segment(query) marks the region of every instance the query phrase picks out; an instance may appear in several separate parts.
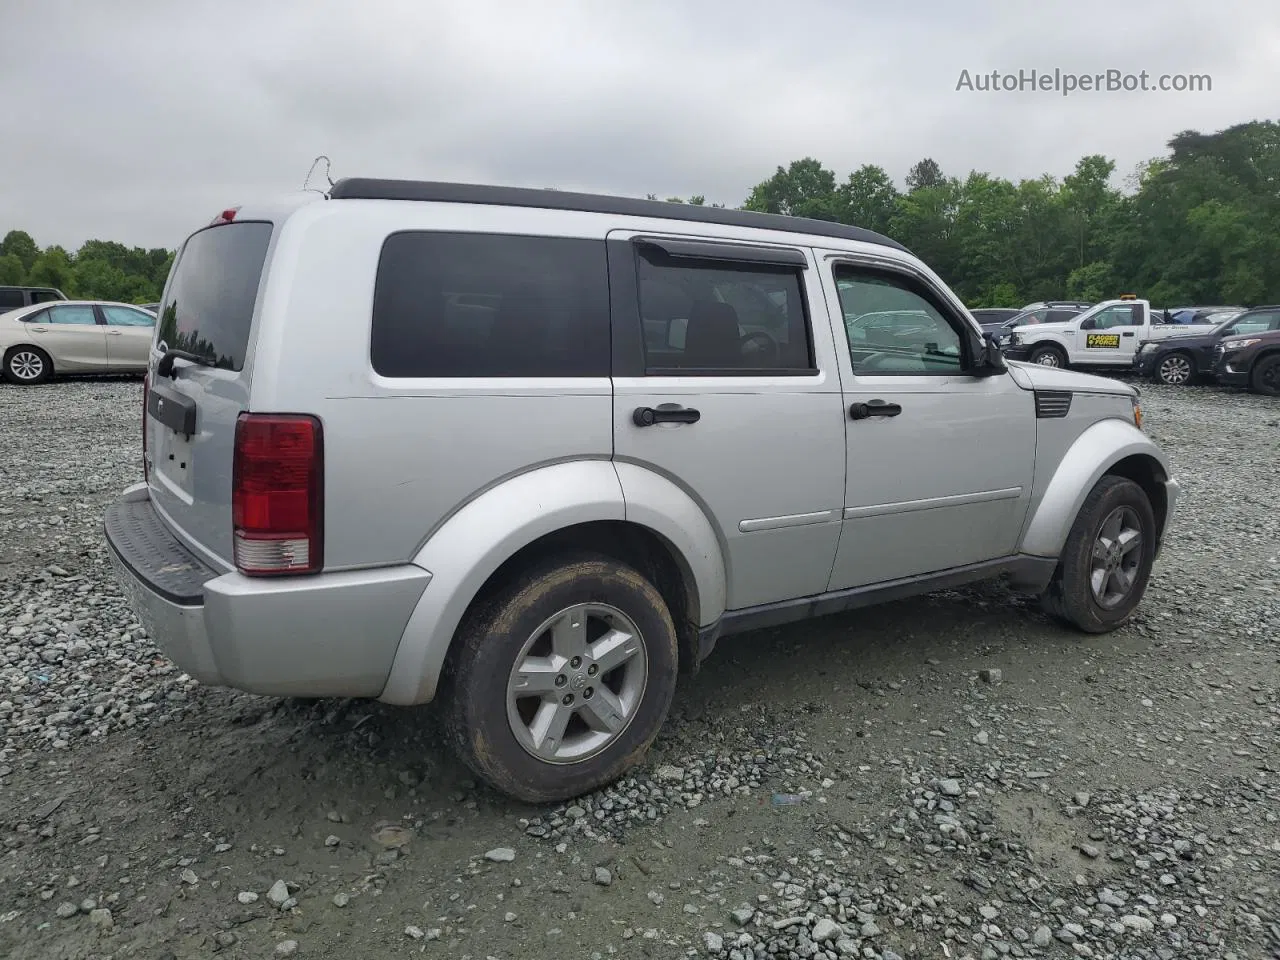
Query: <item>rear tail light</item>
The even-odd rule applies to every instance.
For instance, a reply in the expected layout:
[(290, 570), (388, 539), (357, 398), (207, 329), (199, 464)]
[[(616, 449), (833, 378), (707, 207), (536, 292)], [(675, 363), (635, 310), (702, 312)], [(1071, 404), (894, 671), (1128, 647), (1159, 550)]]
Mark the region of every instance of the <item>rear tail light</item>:
[(234, 563), (240, 572), (249, 575), (305, 574), (321, 571), (323, 564), (323, 439), (320, 421), (311, 416), (242, 413), (237, 421), (234, 444), (232, 506)]

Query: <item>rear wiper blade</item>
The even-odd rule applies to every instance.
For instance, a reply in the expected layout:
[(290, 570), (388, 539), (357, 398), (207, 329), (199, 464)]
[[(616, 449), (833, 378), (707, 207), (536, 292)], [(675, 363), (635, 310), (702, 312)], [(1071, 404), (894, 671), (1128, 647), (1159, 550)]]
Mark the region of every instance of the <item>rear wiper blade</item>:
[(176, 349), (168, 349), (161, 357), (156, 368), (157, 377), (169, 377), (176, 380), (177, 372), (174, 366), (174, 360), (182, 359), (201, 366), (214, 367), (215, 363), (208, 358), (187, 351)]

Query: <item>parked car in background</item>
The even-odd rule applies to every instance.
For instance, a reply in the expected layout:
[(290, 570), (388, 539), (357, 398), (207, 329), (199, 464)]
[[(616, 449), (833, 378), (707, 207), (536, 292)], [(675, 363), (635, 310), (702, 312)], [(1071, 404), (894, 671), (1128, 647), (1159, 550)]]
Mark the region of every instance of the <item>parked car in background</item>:
[(1141, 602), (1180, 490), (1162, 453), (1143, 431), (1136, 389), (1104, 378), (1003, 362), (955, 295), (928, 266), (889, 238), (841, 224), (742, 211), (535, 189), (360, 179), (338, 181), (327, 196), (236, 207), (183, 241), (167, 282), (144, 396), (142, 477), (105, 511), (104, 532), (117, 573), (150, 638), (197, 681), (269, 695), (359, 697), (408, 706), (439, 700), (445, 740), (486, 784), (530, 803), (569, 799), (616, 780), (642, 760), (669, 712), (680, 671), (692, 672), (730, 635), (1002, 575), (1063, 622), (1095, 634), (1123, 625)]
[(149, 303), (140, 305), (142, 309), (146, 310), (154, 314), (158, 314), (160, 304), (158, 302), (154, 303)]
[(10, 383), (27, 385), (43, 383), (55, 375), (65, 373), (142, 373), (146, 370), (152, 337), (157, 319), (155, 315), (130, 304), (101, 301), (60, 301), (36, 304), (0, 315), (0, 374)]
[(1020, 309), (1025, 312), (1047, 308), (1073, 308), (1080, 312), (1095, 306), (1094, 302), (1078, 300), (1052, 300), (1050, 301), (1038, 301), (1027, 304)]
[(1160, 316), (1152, 311), (1148, 301), (1127, 296), (1099, 303), (1094, 307), (1063, 322), (1017, 327), (1004, 351), (1010, 359), (1025, 360), (1041, 365), (1057, 367), (1130, 368), (1140, 340), (1161, 340), (1195, 328), (1161, 321)]
[[(1273, 329), (1268, 331), (1225, 338), (1216, 345), (1214, 373), (1220, 383), (1229, 386), (1246, 387), (1253, 392), (1269, 396), (1280, 396), (1280, 330)], [(1280, 306), (1264, 308), (1280, 312)]]
[(1228, 312), (1228, 317), (1206, 332), (1179, 333), (1162, 340), (1141, 340), (1133, 360), (1134, 371), (1143, 377), (1170, 385), (1186, 385), (1201, 377), (1212, 376), (1215, 360), (1215, 348), (1224, 338), (1280, 330), (1280, 307), (1257, 307), (1240, 313)]
[(1166, 322), (1185, 324), (1220, 323), (1245, 311), (1248, 308), (1237, 306), (1185, 306), (1168, 308), (1158, 311)]
[(1043, 305), (1020, 311), (1012, 317), (998, 324), (983, 324), (984, 333), (992, 333), (1003, 347), (1010, 342), (1012, 331), (1021, 326), (1032, 326), (1045, 323), (1064, 323), (1082, 312), (1084, 308), (1073, 306), (1055, 306)]
[(0, 313), (40, 303), (67, 299), (66, 295), (56, 288), (48, 287), (16, 286), (0, 286)]
[(1017, 308), (976, 308), (969, 311), (985, 331), (988, 325), (998, 325), (1016, 316), (1022, 311)]

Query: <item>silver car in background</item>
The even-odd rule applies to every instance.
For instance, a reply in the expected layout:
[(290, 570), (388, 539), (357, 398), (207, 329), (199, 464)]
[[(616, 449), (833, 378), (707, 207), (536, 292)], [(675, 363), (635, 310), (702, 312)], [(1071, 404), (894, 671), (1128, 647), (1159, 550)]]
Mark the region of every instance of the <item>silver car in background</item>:
[(145, 373), (157, 318), (155, 314), (134, 305), (107, 301), (53, 301), (31, 305), (0, 314), (0, 374), (10, 383), (22, 385), (40, 384), (62, 373)]

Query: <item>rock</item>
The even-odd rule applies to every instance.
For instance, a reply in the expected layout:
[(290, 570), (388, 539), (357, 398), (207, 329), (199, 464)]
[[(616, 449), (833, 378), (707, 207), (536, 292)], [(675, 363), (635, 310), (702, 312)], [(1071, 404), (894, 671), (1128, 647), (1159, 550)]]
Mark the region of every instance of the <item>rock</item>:
[(703, 938), (704, 946), (707, 953), (713, 955), (718, 954), (723, 950), (724, 944), (722, 936), (714, 932), (705, 932)]
[(424, 930), (414, 925), (409, 925), (404, 928), (404, 934), (410, 938), (416, 940), (422, 940), (425, 936)]
[(957, 779), (951, 778), (940, 780), (937, 786), (940, 792), (949, 797), (957, 797), (962, 795), (963, 791), (961, 784)]
[(341, 842), (340, 838), (334, 835), (328, 835), (325, 840), (324, 843), (326, 847), (338, 847)]
[(58, 918), (67, 919), (76, 915), (78, 911), (77, 907), (74, 903), (68, 902), (64, 902), (59, 904), (55, 910), (55, 913)]
[(669, 765), (664, 765), (657, 768), (654, 774), (655, 779), (666, 782), (682, 782), (685, 777), (685, 772), (682, 768)]
[(606, 867), (596, 867), (594, 871), (594, 884), (606, 887), (611, 885), (613, 878), (611, 873)]
[(985, 731), (979, 731), (973, 738), (973, 743), (983, 746), (989, 745), (989, 734)]
[(515, 858), (515, 852), (512, 848), (500, 847), (488, 851), (485, 855), (486, 859), (492, 862), (512, 862)]
[(1092, 859), (1097, 859), (1100, 855), (1100, 851), (1098, 847), (1088, 844), (1082, 844), (1079, 848), (1080, 853), (1087, 858)]
[(1154, 931), (1156, 925), (1148, 918), (1134, 914), (1130, 914), (1121, 917), (1120, 922), (1126, 928), (1140, 934), (1148, 934)]
[(999, 912), (995, 907), (988, 905), (979, 906), (979, 913), (982, 918), (989, 922), (994, 920), (998, 917)]
[(183, 883), (190, 885), (195, 885), (199, 883), (199, 879), (195, 872), (189, 868), (182, 870), (180, 878)]
[(823, 917), (816, 922), (812, 930), (811, 935), (814, 942), (821, 943), (836, 939), (842, 932), (840, 927), (836, 922), (829, 918)]
[(862, 924), (860, 930), (860, 935), (865, 938), (870, 938), (880, 936), (882, 931), (873, 920), (869, 920)]
[(984, 682), (994, 685), (1002, 682), (1002, 670), (999, 668), (988, 668), (979, 671), (979, 678)]
[[(835, 946), (836, 952), (842, 957), (852, 957), (857, 956), (860, 951), (858, 942), (847, 937), (837, 940)], [(888, 952), (883, 955), (888, 958)]]
[(1082, 791), (1074, 794), (1073, 798), (1076, 805), (1080, 807), (1087, 807), (1091, 800), (1091, 794), (1087, 792)]
[(507, 912), (504, 916), (504, 922), (509, 923), (514, 922), (517, 918), (517, 914), (513, 912)]
[(1035, 946), (1041, 948), (1047, 948), (1051, 943), (1053, 936), (1052, 932), (1049, 927), (1043, 925), (1036, 928), (1032, 935), (1032, 941)]
[(111, 930), (114, 924), (111, 910), (104, 908), (98, 908), (90, 911), (89, 916), (89, 922), (94, 926), (104, 930)]
[(290, 956), (296, 952), (298, 947), (298, 942), (295, 940), (285, 940), (276, 944), (275, 949), (275, 953), (280, 956)]
[(267, 898), (272, 904), (278, 908), (282, 908), (290, 898), (290, 894), (286, 882), (282, 880), (276, 880), (267, 893)]
[(350, 895), (344, 892), (339, 892), (332, 897), (332, 902), (335, 907), (344, 908), (350, 903)]
[(248, 891), (243, 891), (237, 894), (237, 901), (243, 905), (249, 905), (258, 901), (259, 896), (256, 892)]
[(750, 923), (755, 913), (753, 909), (748, 907), (744, 907), (732, 911), (731, 916), (735, 923), (740, 926), (744, 926)]

